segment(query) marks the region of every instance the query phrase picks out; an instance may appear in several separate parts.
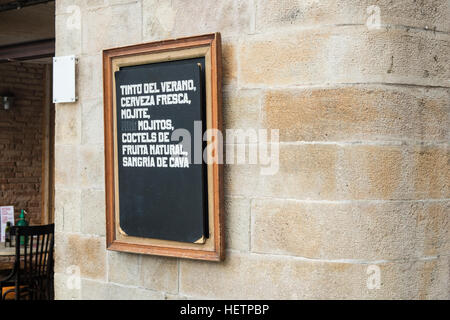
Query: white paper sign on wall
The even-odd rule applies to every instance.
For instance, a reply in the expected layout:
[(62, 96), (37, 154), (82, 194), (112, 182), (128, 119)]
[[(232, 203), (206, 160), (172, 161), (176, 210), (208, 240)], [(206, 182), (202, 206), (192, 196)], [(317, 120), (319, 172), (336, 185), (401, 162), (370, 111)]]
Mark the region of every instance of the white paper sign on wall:
[(3, 206), (1, 207), (0, 208), (0, 221), (1, 225), (0, 227), (1, 239), (0, 237), (1, 242), (5, 242), (5, 233), (6, 225), (8, 221), (11, 222), (11, 225), (14, 226), (14, 207), (12, 206)]
[(75, 78), (76, 65), (77, 59), (73, 54), (69, 56), (55, 57), (53, 59), (53, 103), (68, 103), (75, 102), (77, 99), (76, 95)]

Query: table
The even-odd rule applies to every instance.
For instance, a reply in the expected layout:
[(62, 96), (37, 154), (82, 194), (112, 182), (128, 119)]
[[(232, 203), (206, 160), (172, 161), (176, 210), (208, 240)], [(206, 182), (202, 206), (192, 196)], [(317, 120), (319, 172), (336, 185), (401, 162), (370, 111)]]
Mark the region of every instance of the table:
[[(5, 243), (4, 242), (0, 242), (0, 270), (7, 268), (11, 268), (15, 260), (15, 254), (16, 248), (15, 246), (11, 247), (5, 247)], [(20, 247), (20, 253), (23, 257), (24, 253), (24, 247)], [(34, 253), (36, 249), (36, 243), (34, 243), (33, 250)], [(29, 251), (29, 246), (28, 249)]]
[(0, 257), (16, 256), (15, 255), (15, 247), (5, 247), (5, 244), (2, 242), (0, 242)]
[[(0, 257), (2, 257), (15, 256), (16, 248), (15, 246), (11, 247), (7, 246), (6, 248), (4, 242), (0, 242)], [(23, 246), (20, 250), (22, 255), (24, 253), (24, 249)]]
[(15, 258), (15, 247), (5, 247), (5, 243), (4, 242), (0, 242), (0, 270), (8, 269), (12, 268)]
[[(16, 248), (14, 247), (5, 247), (5, 243), (4, 242), (0, 242), (0, 270), (3, 269), (7, 269), (11, 268), (15, 260), (15, 254)], [(22, 255), (24, 251), (23, 248), (21, 248), (21, 253)]]

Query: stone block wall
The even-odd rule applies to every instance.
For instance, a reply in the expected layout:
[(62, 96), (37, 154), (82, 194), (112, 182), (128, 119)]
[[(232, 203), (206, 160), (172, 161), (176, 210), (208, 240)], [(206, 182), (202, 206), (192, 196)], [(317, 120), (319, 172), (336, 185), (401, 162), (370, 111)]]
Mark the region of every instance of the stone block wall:
[[(328, 0), (262, 0), (190, 1), (128, 0), (67, 1), (56, 2), (56, 37), (57, 55), (77, 54), (80, 58), (77, 81), (79, 100), (76, 104), (59, 104), (56, 108), (56, 297), (60, 299), (187, 299), (191, 298), (246, 299), (361, 298), (448, 299), (450, 266), (450, 167), (449, 163), (450, 113), (450, 5), (448, 1)], [(261, 175), (259, 165), (225, 165), (226, 259), (222, 264), (111, 252), (105, 250), (105, 217), (102, 76), (101, 50), (111, 47), (220, 31), (223, 42), (223, 101), (224, 128), (280, 129), (279, 171), (273, 175)]]
[(14, 205), (16, 222), (21, 209), (25, 209), (28, 213), (27, 220), (32, 224), (41, 224), (41, 204), (42, 156), (44, 93), (45, 88), (44, 77), (44, 66), (39, 64), (9, 62), (0, 64), (0, 96), (7, 93), (12, 93), (15, 97), (14, 106), (9, 110), (4, 110), (3, 103), (0, 103), (0, 206)]

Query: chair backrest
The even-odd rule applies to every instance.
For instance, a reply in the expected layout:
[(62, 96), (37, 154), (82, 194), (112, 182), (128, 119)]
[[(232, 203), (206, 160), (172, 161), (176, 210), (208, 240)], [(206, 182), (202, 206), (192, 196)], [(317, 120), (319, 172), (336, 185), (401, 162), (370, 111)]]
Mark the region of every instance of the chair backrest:
[[(15, 266), (17, 274), (16, 279), (16, 296), (20, 297), (21, 286), (26, 287), (27, 295), (30, 299), (51, 299), (53, 294), (53, 261), (54, 239), (54, 223), (49, 225), (35, 226), (14, 227), (15, 240), (16, 244), (16, 257)], [(25, 244), (20, 245), (21, 241)]]

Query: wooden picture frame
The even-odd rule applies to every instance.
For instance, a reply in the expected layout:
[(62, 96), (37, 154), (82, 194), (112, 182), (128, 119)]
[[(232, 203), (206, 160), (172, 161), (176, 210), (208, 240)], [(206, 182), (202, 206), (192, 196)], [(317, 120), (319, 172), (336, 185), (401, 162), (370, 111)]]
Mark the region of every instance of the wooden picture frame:
[(219, 33), (153, 42), (103, 50), (104, 120), (106, 215), (106, 244), (108, 250), (203, 260), (220, 261), (224, 258), (223, 196), (223, 171), (222, 164), (216, 162), (207, 164), (207, 183), (209, 238), (202, 244), (144, 238), (130, 237), (118, 231), (118, 201), (117, 142), (115, 87), (114, 71), (124, 66), (131, 66), (201, 57), (205, 57), (206, 103), (206, 109), (207, 129), (216, 129), (222, 132), (221, 87), (221, 39)]

